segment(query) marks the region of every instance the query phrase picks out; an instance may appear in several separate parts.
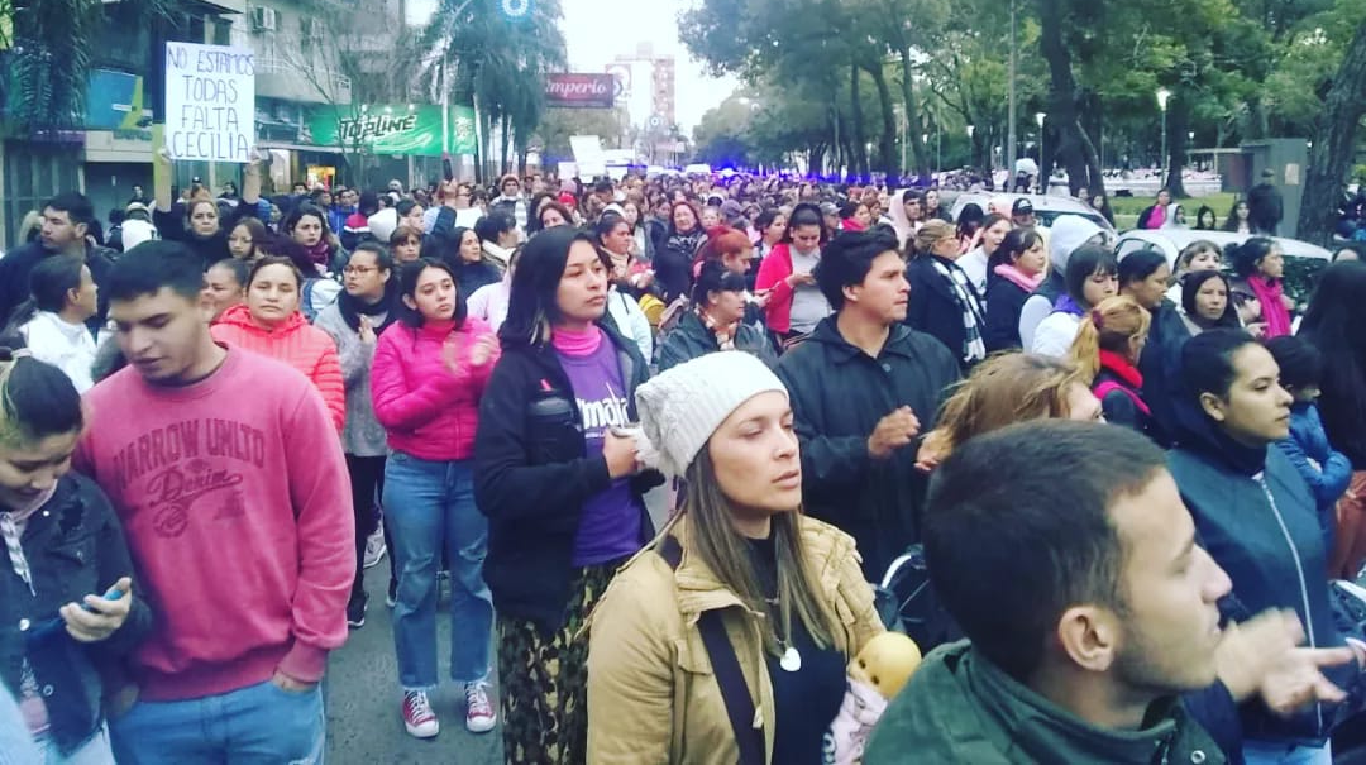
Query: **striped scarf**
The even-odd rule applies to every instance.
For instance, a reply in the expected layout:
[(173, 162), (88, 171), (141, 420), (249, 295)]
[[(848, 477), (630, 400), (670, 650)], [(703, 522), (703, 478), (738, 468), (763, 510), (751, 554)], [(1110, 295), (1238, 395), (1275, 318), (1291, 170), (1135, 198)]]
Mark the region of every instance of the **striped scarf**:
[(969, 365), (985, 359), (986, 351), (981, 332), (984, 321), (977, 293), (965, 271), (954, 263), (936, 257), (931, 259), (935, 270), (951, 284), (962, 310), (965, 331), (963, 347), (959, 351), (960, 358)]

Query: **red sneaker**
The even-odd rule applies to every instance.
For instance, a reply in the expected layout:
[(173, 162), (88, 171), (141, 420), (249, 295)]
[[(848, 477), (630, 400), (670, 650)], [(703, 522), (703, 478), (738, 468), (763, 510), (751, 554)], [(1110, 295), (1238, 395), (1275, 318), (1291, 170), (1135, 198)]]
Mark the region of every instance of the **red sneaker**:
[(426, 692), (420, 691), (405, 691), (402, 706), (402, 714), (407, 732), (411, 735), (418, 738), (431, 738), (437, 736), (439, 732), (439, 723), (432, 709)]
[(473, 733), (483, 733), (492, 730), (496, 725), (496, 714), (490, 699), (487, 683), (479, 682), (466, 685), (466, 728)]

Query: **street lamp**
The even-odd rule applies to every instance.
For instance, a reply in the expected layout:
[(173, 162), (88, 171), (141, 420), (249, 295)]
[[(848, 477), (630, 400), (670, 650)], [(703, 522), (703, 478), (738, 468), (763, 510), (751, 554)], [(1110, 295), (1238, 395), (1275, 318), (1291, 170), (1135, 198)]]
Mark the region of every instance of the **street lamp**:
[(1156, 96), (1161, 114), (1161, 147), (1160, 170), (1160, 188), (1166, 185), (1165, 181), (1167, 169), (1167, 109), (1168, 101), (1172, 94), (1169, 90), (1164, 87), (1156, 90)]
[(1040, 194), (1047, 194), (1048, 190), (1047, 174), (1044, 157), (1044, 131), (1043, 129), (1046, 116), (1045, 112), (1036, 112), (1035, 117), (1039, 132), (1039, 182)]

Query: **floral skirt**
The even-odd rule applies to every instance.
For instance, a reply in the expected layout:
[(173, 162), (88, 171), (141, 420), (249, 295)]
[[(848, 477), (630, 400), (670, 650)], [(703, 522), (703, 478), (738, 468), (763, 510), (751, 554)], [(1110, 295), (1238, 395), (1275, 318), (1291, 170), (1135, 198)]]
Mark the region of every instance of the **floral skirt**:
[(586, 761), (588, 717), (587, 702), (588, 637), (578, 635), (588, 615), (626, 559), (577, 569), (564, 626), (551, 634), (529, 621), (499, 617), (497, 623), (504, 759), (510, 765), (583, 765)]

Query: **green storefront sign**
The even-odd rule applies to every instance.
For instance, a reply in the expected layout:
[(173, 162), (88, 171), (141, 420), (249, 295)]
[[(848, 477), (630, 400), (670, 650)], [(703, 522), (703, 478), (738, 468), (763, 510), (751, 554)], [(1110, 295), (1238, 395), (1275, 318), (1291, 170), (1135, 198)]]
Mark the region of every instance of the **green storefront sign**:
[[(352, 107), (326, 107), (315, 110), (309, 124), (313, 145), (338, 146), (348, 150), (359, 148), (377, 154), (441, 156), (443, 151), (442, 128), (442, 106), (394, 106), (375, 105)], [(472, 108), (461, 106), (449, 107), (448, 130), (450, 154), (475, 155), (475, 116)]]

